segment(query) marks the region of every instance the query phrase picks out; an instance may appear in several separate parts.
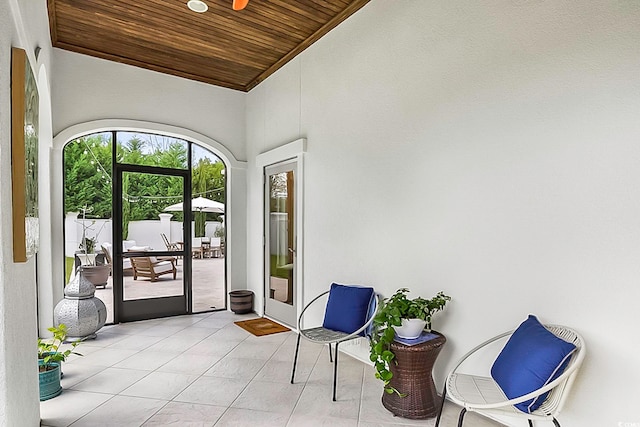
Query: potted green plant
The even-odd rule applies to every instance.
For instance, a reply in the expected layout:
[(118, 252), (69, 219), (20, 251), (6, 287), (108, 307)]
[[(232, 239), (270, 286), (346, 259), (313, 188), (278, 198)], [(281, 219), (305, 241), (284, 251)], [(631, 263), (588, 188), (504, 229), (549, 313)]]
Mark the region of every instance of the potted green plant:
[(95, 250), (96, 241), (95, 238), (83, 237), (82, 241), (80, 244), (80, 250), (85, 254), (93, 254)]
[(71, 347), (61, 351), (60, 347), (65, 341), (67, 334), (67, 329), (65, 324), (61, 324), (47, 329), (54, 334), (52, 339), (44, 339), (38, 338), (38, 353), (39, 375), (40, 401), (48, 400), (59, 395), (63, 389), (60, 384), (61, 372), (61, 363), (65, 361), (71, 354), (82, 355), (74, 351), (81, 341), (70, 343)]
[[(399, 391), (388, 385), (393, 375), (390, 369), (390, 364), (394, 362), (395, 356), (389, 347), (397, 335), (407, 338), (419, 336), (424, 329), (431, 329), (432, 316), (437, 312), (443, 310), (447, 302), (452, 299), (441, 291), (428, 300), (421, 297), (412, 299), (408, 298), (409, 289), (405, 288), (400, 288), (392, 296), (383, 300), (373, 321), (373, 328), (370, 340), (370, 359), (374, 364), (376, 371), (376, 378), (382, 380), (386, 393), (395, 393), (402, 395)], [(411, 325), (418, 330), (417, 334), (406, 333), (402, 324), (417, 323), (419, 326)], [(418, 322), (412, 322), (413, 318)], [(399, 335), (396, 329), (400, 329)]]
[[(88, 280), (96, 287), (100, 287), (105, 288), (111, 271), (111, 266), (108, 264), (100, 264), (96, 261), (97, 257), (95, 252), (95, 248), (97, 243), (95, 237), (87, 237), (87, 230), (91, 227), (86, 225), (86, 214), (91, 209), (85, 207), (82, 211), (82, 223), (83, 231), (78, 253), (76, 251), (76, 257), (81, 261), (78, 270), (82, 271), (83, 276)], [(94, 220), (92, 224), (96, 222)]]

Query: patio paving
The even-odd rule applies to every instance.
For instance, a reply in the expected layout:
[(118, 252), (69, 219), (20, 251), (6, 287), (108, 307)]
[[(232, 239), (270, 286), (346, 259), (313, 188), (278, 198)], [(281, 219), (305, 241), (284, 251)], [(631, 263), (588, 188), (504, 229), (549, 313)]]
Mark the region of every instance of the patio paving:
[[(194, 258), (192, 262), (193, 296), (193, 313), (203, 312), (215, 309), (224, 309), (226, 301), (225, 280), (225, 258), (206, 258), (202, 259)], [(143, 277), (134, 280), (132, 274), (125, 272), (124, 281), (124, 294), (126, 300), (154, 297), (159, 297), (175, 295), (181, 295), (183, 287), (183, 260), (179, 260), (175, 281), (170, 273), (159, 277), (156, 282), (151, 282), (149, 278)], [(107, 307), (107, 323), (113, 323), (113, 288), (112, 277), (108, 278), (106, 289), (96, 289), (95, 296), (101, 299)]]

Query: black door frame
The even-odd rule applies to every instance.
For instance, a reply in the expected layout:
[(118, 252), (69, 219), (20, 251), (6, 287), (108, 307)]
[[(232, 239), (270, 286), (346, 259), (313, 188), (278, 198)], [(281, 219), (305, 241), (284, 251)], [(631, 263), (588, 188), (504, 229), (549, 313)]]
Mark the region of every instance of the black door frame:
[[(191, 147), (189, 143), (188, 154), (189, 162), (187, 169), (177, 169), (138, 165), (124, 164), (113, 162), (113, 237), (113, 286), (114, 308), (114, 323), (124, 322), (187, 314), (192, 314), (192, 298), (191, 257), (184, 254), (191, 254), (191, 239), (185, 237), (191, 235), (191, 223), (192, 219), (191, 204)], [(157, 298), (151, 298), (125, 301), (123, 290), (124, 277), (123, 273), (122, 220), (122, 178), (124, 172), (141, 173), (182, 177), (183, 181), (183, 252), (161, 251), (153, 251), (142, 253), (137, 253), (138, 255), (169, 256), (182, 255), (183, 261), (183, 295)], [(115, 140), (113, 145), (114, 151), (117, 144)]]

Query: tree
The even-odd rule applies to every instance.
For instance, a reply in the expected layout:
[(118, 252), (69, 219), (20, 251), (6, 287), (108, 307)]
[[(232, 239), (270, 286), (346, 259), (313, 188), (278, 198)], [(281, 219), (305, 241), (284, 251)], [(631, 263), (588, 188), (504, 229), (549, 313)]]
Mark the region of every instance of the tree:
[[(107, 132), (82, 137), (70, 142), (64, 149), (65, 181), (65, 212), (79, 211), (83, 206), (90, 206), (93, 218), (112, 218), (112, 132)], [(123, 239), (128, 238), (128, 225), (130, 221), (157, 219), (166, 207), (184, 198), (182, 178), (168, 175), (125, 172), (122, 178), (122, 198)], [(116, 157), (119, 163), (152, 166), (174, 169), (187, 169), (187, 142), (173, 138), (157, 135), (123, 133), (117, 133)], [(224, 203), (225, 199), (225, 185), (224, 166), (222, 162), (204, 156), (194, 165), (192, 173), (192, 192), (194, 197), (201, 196)], [(204, 236), (205, 219), (217, 219), (217, 214), (195, 213), (195, 228), (196, 236)], [(178, 212), (175, 219), (182, 220), (183, 212)]]
[[(165, 207), (182, 198), (183, 188), (182, 179), (172, 176), (136, 173), (129, 172), (123, 175), (123, 227), (128, 225), (129, 221), (156, 219)], [(117, 153), (119, 161), (126, 164), (135, 164), (173, 168), (184, 168), (186, 164), (186, 147), (184, 143), (177, 142), (173, 139), (154, 135), (142, 135), (148, 138), (143, 139), (138, 135), (119, 144)]]
[(66, 145), (64, 149), (65, 182), (64, 189), (65, 212), (79, 212), (85, 205), (92, 206), (92, 215), (99, 218), (108, 218), (112, 217), (111, 206), (112, 193), (111, 188), (111, 169), (112, 165), (111, 158), (111, 143), (110, 134), (95, 134), (79, 138)]
[[(192, 194), (199, 194), (206, 193), (207, 183), (207, 176), (206, 171), (201, 162), (199, 162), (198, 167), (195, 168), (192, 173)], [(205, 236), (206, 214), (205, 212), (195, 212), (194, 219), (194, 233), (195, 237), (200, 237)]]
[[(198, 161), (192, 172), (192, 192), (194, 197), (201, 196), (224, 203), (225, 199), (224, 192), (225, 189), (223, 172), (224, 168), (223, 162), (212, 162), (207, 158), (203, 158)], [(213, 216), (204, 212), (196, 212), (194, 216), (194, 236), (200, 237), (205, 235), (205, 224), (208, 215)]]

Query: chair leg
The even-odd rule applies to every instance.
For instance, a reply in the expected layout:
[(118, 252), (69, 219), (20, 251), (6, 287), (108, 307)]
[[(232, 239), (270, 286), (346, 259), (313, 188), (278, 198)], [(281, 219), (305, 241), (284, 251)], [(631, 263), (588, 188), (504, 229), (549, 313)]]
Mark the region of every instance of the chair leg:
[(463, 408), (460, 413), (458, 423), (458, 427), (462, 427), (464, 416), (467, 410), (465, 409), (467, 408)]
[(446, 383), (443, 389), (442, 399), (440, 407), (434, 427), (439, 427), (439, 425), (443, 409), (445, 401), (446, 393)]
[(329, 354), (330, 362), (333, 362), (333, 360), (331, 344), (328, 344), (328, 350)]
[(533, 423), (532, 420), (527, 420), (528, 422), (529, 427), (533, 427)]
[(338, 343), (335, 344), (335, 349), (334, 366), (333, 387), (333, 401), (336, 401), (336, 385), (337, 379), (338, 359)]
[(554, 418), (552, 420), (555, 426), (557, 427), (561, 427), (559, 422)]
[(291, 384), (295, 383), (294, 382), (294, 378), (297, 360), (299, 349), (301, 335), (299, 333), (297, 338), (296, 347), (294, 358), (292, 373), (291, 378)]

